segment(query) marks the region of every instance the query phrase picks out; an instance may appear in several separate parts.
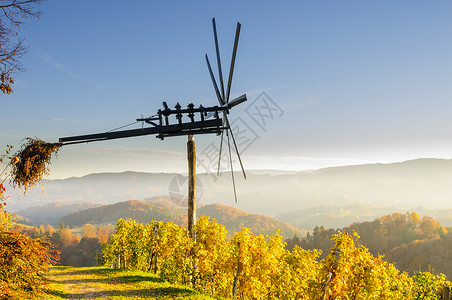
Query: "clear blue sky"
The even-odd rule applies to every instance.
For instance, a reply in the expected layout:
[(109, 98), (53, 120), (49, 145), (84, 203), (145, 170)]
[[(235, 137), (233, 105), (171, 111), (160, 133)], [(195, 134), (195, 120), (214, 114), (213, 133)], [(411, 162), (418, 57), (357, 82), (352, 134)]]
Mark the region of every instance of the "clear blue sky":
[[(247, 92), (249, 101), (231, 112), (231, 118), (240, 117), (255, 133), (256, 140), (242, 153), (246, 169), (286, 169), (299, 170), (352, 163), (400, 161), (421, 157), (452, 158), (452, 1), (208, 1), (67, 1), (47, 0), (42, 6), (43, 16), (38, 20), (28, 20), (23, 33), (31, 47), (23, 62), (28, 70), (17, 77), (14, 95), (1, 96), (0, 145), (12, 144), (18, 147), (24, 136), (38, 137), (50, 142), (64, 136), (102, 132), (132, 122), (142, 115), (153, 115), (165, 100), (169, 103), (216, 105), (217, 101), (204, 60), (204, 54), (208, 53), (213, 63), (215, 58), (211, 18), (216, 17), (224, 71), (228, 71), (236, 21), (243, 23), (232, 90), (233, 97)], [(161, 141), (152, 136), (64, 147), (51, 167), (51, 178), (62, 178), (96, 172), (135, 170), (149, 172), (186, 171), (186, 137), (172, 138)], [(263, 130), (246, 115), (246, 108), (264, 91), (283, 111), (267, 123)], [(212, 142), (219, 143), (218, 136), (200, 136), (196, 138), (199, 156)]]

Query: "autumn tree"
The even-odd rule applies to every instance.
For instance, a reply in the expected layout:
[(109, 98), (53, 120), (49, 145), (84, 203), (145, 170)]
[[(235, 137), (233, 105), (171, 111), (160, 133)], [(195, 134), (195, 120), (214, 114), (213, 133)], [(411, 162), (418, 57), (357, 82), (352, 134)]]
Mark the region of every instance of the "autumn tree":
[(23, 55), (27, 52), (28, 47), (25, 43), (25, 39), (19, 34), (21, 29), (24, 27), (24, 20), (28, 18), (38, 18), (41, 12), (35, 8), (43, 0), (0, 0), (0, 85), (0, 89), (5, 94), (9, 94), (13, 91), (11, 85), (14, 84), (14, 78), (17, 73), (24, 70), (21, 62)]
[[(0, 299), (25, 299), (29, 298), (29, 294), (23, 294), (33, 290), (38, 290), (41, 288), (42, 278), (41, 274), (47, 272), (49, 265), (58, 259), (58, 251), (51, 250), (52, 246), (49, 242), (39, 238), (33, 238), (19, 232), (14, 231), (15, 223), (12, 215), (4, 209), (7, 204), (6, 190), (2, 184), (5, 179), (2, 176), (6, 168), (0, 174)], [(5, 161), (13, 159), (8, 156), (8, 149), (6, 155), (0, 155), (0, 162)], [(38, 229), (34, 228), (27, 233), (31, 236), (38, 234)]]
[(83, 237), (88, 238), (96, 238), (96, 227), (91, 224), (85, 224), (83, 228), (84, 232), (84, 233)]

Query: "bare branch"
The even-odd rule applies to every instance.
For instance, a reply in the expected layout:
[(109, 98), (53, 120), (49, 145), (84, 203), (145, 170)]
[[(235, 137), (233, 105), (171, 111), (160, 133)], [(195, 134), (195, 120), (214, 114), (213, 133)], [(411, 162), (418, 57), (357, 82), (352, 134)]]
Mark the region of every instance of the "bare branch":
[(23, 55), (27, 52), (28, 48), (24, 43), (24, 38), (20, 38), (19, 31), (24, 25), (24, 19), (29, 18), (38, 18), (41, 14), (41, 12), (35, 8), (43, 1), (41, 0), (0, 0), (0, 74), (0, 90), (4, 93), (11, 93), (12, 90), (11, 86), (14, 82), (13, 78), (17, 73), (23, 69), (21, 62)]

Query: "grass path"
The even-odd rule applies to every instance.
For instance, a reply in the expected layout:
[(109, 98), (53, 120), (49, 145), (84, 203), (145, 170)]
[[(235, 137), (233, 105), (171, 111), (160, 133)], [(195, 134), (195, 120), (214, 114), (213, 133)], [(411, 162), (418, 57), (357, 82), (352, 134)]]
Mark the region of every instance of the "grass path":
[(184, 286), (176, 285), (161, 281), (157, 276), (148, 273), (137, 271), (133, 271), (119, 270), (101, 267), (83, 268), (61, 267), (52, 267), (49, 273), (45, 276), (48, 281), (44, 292), (35, 299), (138, 299), (216, 299), (211, 297), (200, 294), (193, 290)]

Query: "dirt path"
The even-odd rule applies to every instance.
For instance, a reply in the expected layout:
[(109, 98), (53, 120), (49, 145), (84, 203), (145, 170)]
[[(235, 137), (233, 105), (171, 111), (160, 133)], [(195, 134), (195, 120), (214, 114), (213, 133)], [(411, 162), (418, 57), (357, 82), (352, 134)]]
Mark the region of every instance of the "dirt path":
[(93, 270), (87, 269), (57, 268), (51, 268), (50, 273), (45, 276), (50, 282), (51, 289), (47, 290), (49, 294), (49, 298), (50, 300), (53, 293), (54, 299), (62, 298), (65, 299), (103, 299), (109, 296), (107, 292), (111, 293), (114, 288), (115, 278), (110, 278), (108, 272), (93, 272)]
[(134, 299), (214, 299), (207, 296), (203, 296), (192, 290), (183, 286), (172, 285), (162, 281), (154, 275), (144, 272), (115, 270), (107, 268), (78, 268), (56, 267), (50, 269), (50, 273), (44, 276), (49, 281), (44, 294), (37, 299), (120, 299), (124, 300), (133, 298)]

